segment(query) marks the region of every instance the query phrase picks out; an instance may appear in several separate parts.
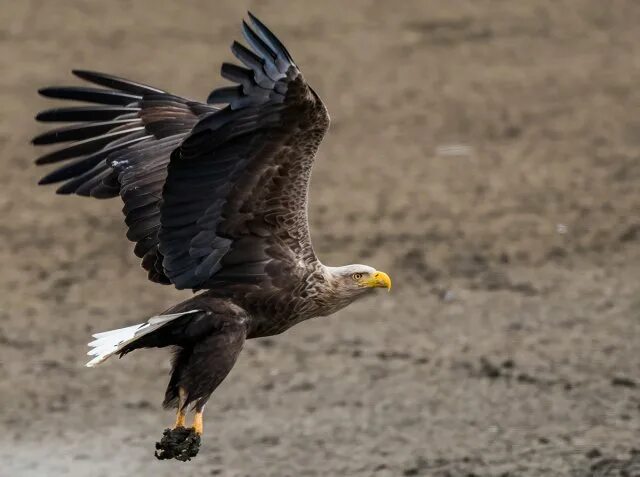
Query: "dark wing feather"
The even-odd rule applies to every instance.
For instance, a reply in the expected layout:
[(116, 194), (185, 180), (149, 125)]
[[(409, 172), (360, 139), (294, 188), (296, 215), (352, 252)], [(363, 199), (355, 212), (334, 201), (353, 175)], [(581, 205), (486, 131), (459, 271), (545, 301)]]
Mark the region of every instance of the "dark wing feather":
[(91, 71), (74, 69), (72, 73), (76, 76), (89, 82), (114, 90), (116, 90), (133, 94), (137, 96), (142, 96), (146, 94), (161, 93), (165, 93), (164, 91), (144, 84), (135, 82), (104, 73), (99, 73)]
[(61, 122), (84, 121), (97, 121), (112, 120), (118, 117), (131, 113), (137, 114), (140, 108), (134, 107), (108, 106), (86, 106), (82, 107), (69, 107), (48, 109), (37, 114), (36, 120), (43, 122)]
[(208, 97), (211, 103), (226, 102), (227, 107), (200, 120), (191, 133), (172, 154), (163, 193), (159, 246), (166, 276), (179, 288), (216, 288), (220, 293), (238, 284), (260, 284), (264, 293), (270, 293), (271, 286), (279, 280), (274, 275), (304, 273), (317, 263), (308, 234), (306, 207), (308, 183), (315, 153), (329, 125), (329, 117), (323, 104), (307, 84), (283, 45), (262, 23), (252, 17), (253, 29), (243, 22), (243, 33), (253, 52), (235, 42), (231, 51), (248, 68), (227, 64), (222, 65), (222, 75), (240, 85), (216, 90)]
[(138, 122), (138, 119), (115, 119), (101, 122), (95, 121), (88, 123), (77, 124), (70, 126), (55, 129), (39, 135), (32, 140), (33, 145), (44, 145), (53, 144), (61, 142), (74, 141), (88, 139), (105, 133), (121, 126), (128, 125), (133, 122)]
[(43, 96), (51, 98), (81, 101), (110, 105), (120, 105), (125, 106), (130, 104), (134, 104), (139, 100), (139, 96), (116, 91), (85, 87), (65, 86), (61, 87), (48, 87), (40, 89), (39, 93)]
[(36, 119), (46, 122), (62, 122), (77, 121), (78, 123), (49, 131), (34, 138), (33, 144), (44, 145), (69, 142), (64, 146), (37, 159), (36, 164), (55, 163), (71, 159), (42, 178), (39, 184), (63, 183), (56, 191), (61, 194), (72, 194), (101, 198), (122, 197), (129, 238), (137, 243), (134, 252), (141, 258), (151, 280), (170, 284), (161, 266), (162, 260), (158, 253), (158, 232), (160, 225), (159, 205), (170, 155), (201, 117), (216, 111), (215, 107), (190, 101), (146, 85), (110, 75), (82, 70), (73, 70), (76, 76), (108, 89), (79, 87), (75, 86), (42, 88), (39, 93), (47, 97), (96, 103), (91, 106), (79, 106), (50, 109), (37, 114)]

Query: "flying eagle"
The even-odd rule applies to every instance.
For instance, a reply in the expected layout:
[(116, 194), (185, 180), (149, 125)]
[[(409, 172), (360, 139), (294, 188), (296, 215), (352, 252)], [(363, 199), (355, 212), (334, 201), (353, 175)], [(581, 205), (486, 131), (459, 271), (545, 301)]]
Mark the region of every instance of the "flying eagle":
[(42, 88), (39, 93), (45, 97), (86, 102), (91, 105), (54, 108), (39, 113), (35, 119), (46, 122), (78, 122), (37, 136), (32, 142), (37, 145), (70, 143), (37, 159), (39, 165), (69, 161), (41, 179), (39, 184), (62, 183), (56, 193), (100, 198), (122, 197), (128, 239), (136, 243), (134, 250), (151, 281), (201, 293), (140, 324), (93, 335), (88, 366), (93, 368), (115, 354), (121, 356), (139, 348), (176, 347), (171, 374), (163, 406), (178, 408), (174, 429), (184, 429), (187, 409), (195, 410), (191, 434), (199, 436), (203, 433), (203, 410), (208, 399), (234, 365), (246, 339), (276, 335), (305, 320), (330, 315), (377, 288), (391, 289), (390, 276), (369, 266), (357, 264), (335, 267), (323, 265), (315, 255), (309, 235), (307, 204), (310, 176), (315, 154), (331, 122), (324, 104), (306, 81), (285, 47), (263, 23), (249, 12), (250, 24), (242, 23), (242, 33), (250, 49), (235, 41), (230, 50), (244, 66), (223, 63), (220, 74), (236, 85), (214, 89), (205, 103), (189, 100), (150, 86), (106, 74), (76, 69), (74, 75), (102, 88), (71, 86)]

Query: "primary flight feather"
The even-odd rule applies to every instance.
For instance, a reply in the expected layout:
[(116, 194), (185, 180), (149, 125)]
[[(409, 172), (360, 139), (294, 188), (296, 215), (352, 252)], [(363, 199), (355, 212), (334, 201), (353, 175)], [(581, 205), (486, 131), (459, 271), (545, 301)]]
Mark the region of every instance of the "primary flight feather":
[(82, 101), (93, 105), (47, 109), (36, 116), (42, 122), (79, 122), (38, 135), (33, 144), (71, 143), (36, 160), (37, 164), (65, 163), (41, 179), (40, 184), (62, 183), (56, 192), (101, 198), (122, 197), (128, 238), (136, 243), (134, 250), (151, 281), (202, 292), (142, 324), (94, 335), (89, 366), (95, 366), (114, 354), (122, 355), (139, 348), (175, 346), (177, 350), (164, 405), (178, 408), (176, 429), (182, 428), (187, 407), (195, 408), (194, 433), (202, 434), (202, 411), (207, 400), (233, 366), (246, 339), (277, 334), (306, 319), (332, 314), (375, 288), (392, 286), (387, 274), (365, 265), (327, 267), (317, 259), (310, 240), (307, 215), (308, 188), (315, 154), (329, 126), (329, 116), (323, 102), (308, 84), (283, 44), (262, 22), (249, 13), (251, 25), (242, 22), (242, 33), (250, 49), (235, 41), (230, 49), (243, 66), (223, 63), (220, 74), (236, 85), (216, 89), (210, 94), (206, 104), (181, 98), (159, 89), (106, 74), (75, 69), (74, 75), (101, 87), (48, 87), (39, 91), (49, 98)]

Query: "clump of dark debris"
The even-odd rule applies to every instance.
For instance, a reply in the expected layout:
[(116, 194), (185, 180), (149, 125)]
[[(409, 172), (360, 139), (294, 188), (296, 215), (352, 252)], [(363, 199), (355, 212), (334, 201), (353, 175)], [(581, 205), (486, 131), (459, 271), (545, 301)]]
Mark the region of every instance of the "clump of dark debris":
[(470, 374), (475, 377), (482, 377), (494, 380), (501, 379), (522, 384), (527, 384), (541, 386), (548, 386), (561, 385), (568, 391), (574, 388), (575, 384), (563, 378), (546, 378), (530, 374), (516, 369), (516, 363), (511, 359), (507, 359), (501, 362), (495, 361), (486, 357), (480, 357), (477, 366), (470, 363), (463, 364), (463, 367), (469, 370)]
[(640, 476), (640, 450), (632, 449), (629, 454), (628, 458), (602, 457), (602, 453), (596, 449), (589, 452), (587, 456), (594, 460), (587, 473), (581, 473), (581, 476), (592, 477), (635, 477)]
[(614, 386), (633, 388), (637, 387), (637, 383), (633, 380), (625, 376), (616, 376), (611, 379), (611, 384)]
[(182, 461), (189, 461), (198, 454), (201, 442), (200, 437), (193, 428), (178, 427), (173, 429), (165, 429), (161, 441), (156, 443), (156, 448), (155, 457), (160, 460), (174, 459)]

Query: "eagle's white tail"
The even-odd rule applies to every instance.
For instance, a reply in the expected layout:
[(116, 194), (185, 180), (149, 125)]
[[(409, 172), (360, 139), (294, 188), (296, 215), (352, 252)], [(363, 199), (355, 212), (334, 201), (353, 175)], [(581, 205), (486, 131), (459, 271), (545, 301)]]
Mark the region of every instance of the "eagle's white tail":
[(200, 310), (191, 310), (186, 312), (155, 316), (149, 319), (147, 322), (127, 327), (94, 334), (92, 336), (96, 339), (87, 345), (92, 348), (87, 354), (95, 357), (86, 364), (87, 367), (93, 367), (103, 362), (129, 344), (146, 335), (160, 328), (170, 321), (182, 316), (199, 311)]

